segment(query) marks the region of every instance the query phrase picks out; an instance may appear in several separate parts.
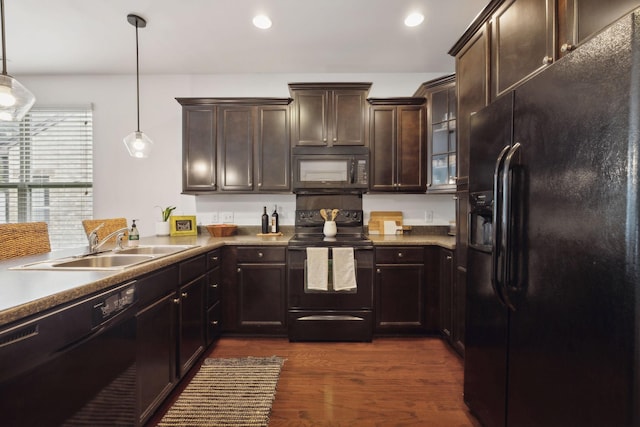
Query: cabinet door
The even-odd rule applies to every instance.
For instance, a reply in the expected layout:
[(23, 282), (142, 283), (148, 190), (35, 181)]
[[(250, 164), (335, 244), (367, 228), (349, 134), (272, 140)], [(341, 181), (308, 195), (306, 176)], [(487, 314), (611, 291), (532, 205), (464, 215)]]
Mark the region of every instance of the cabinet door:
[(492, 100), (513, 88), (518, 83), (540, 70), (553, 61), (554, 49), (553, 43), (554, 31), (554, 0), (509, 0), (493, 15), (492, 42)]
[(451, 343), (451, 339), (453, 326), (452, 300), (453, 290), (453, 278), (454, 272), (453, 257), (453, 253), (450, 251), (442, 249), (440, 256), (440, 330), (442, 335)]
[(216, 189), (216, 125), (215, 106), (183, 106), (183, 191), (212, 191)]
[(257, 168), (256, 173), (258, 178), (257, 191), (287, 192), (291, 189), (290, 178), (290, 156), (289, 111), (288, 106), (274, 106), (272, 107), (259, 107), (257, 111), (257, 118), (258, 122), (256, 139), (257, 155)]
[(366, 118), (367, 113), (366, 106), (366, 92), (358, 90), (336, 90), (332, 92), (332, 109), (330, 141), (329, 145), (339, 145), (362, 146), (366, 145)]
[(376, 332), (401, 332), (422, 331), (424, 327), (424, 305), (425, 301), (424, 288), (424, 265), (409, 264), (385, 265), (376, 265)]
[(296, 90), (294, 97), (293, 110), (294, 108), (294, 138), (293, 145), (328, 145), (328, 119), (329, 101), (330, 92), (325, 90)]
[(137, 315), (137, 389), (140, 425), (143, 425), (171, 391), (176, 381), (176, 338), (175, 334), (176, 316), (175, 291), (140, 311)]
[(604, 28), (627, 13), (640, 6), (637, 0), (557, 0), (558, 4), (558, 55), (562, 56), (568, 53), (592, 35)]
[(397, 106), (397, 158), (398, 188), (400, 191), (423, 192), (426, 190), (426, 175), (425, 160), (426, 156), (425, 119), (425, 114), (423, 106)]
[(370, 174), (371, 178), (370, 189), (374, 191), (394, 191), (396, 182), (396, 166), (397, 162), (396, 141), (396, 108), (393, 106), (373, 106), (370, 113), (371, 139), (370, 145), (371, 149), (371, 170)]
[(457, 91), (457, 142), (457, 186), (468, 184), (469, 162), (470, 118), (472, 113), (478, 111), (487, 104), (488, 90), (488, 77), (487, 73), (489, 48), (488, 43), (488, 25), (483, 25), (459, 53), (456, 59), (457, 79), (456, 83)]
[(248, 106), (226, 106), (219, 107), (218, 118), (218, 163), (220, 187), (221, 191), (253, 191), (253, 173), (254, 137), (253, 126), (254, 120), (253, 113), (255, 108)]
[(180, 308), (179, 323), (179, 374), (181, 378), (193, 365), (199, 356), (204, 350), (204, 326), (205, 322), (204, 317), (205, 311), (204, 296), (204, 292), (207, 282), (207, 276), (201, 276), (201, 277), (181, 287), (178, 294)]
[(458, 266), (456, 269), (455, 279), (453, 283), (453, 290), (452, 313), (453, 320), (452, 329), (452, 343), (455, 350), (462, 356), (464, 356), (465, 346), (465, 325), (466, 317), (465, 313), (466, 309), (466, 291), (467, 277), (466, 268)]
[(285, 264), (238, 264), (238, 312), (240, 329), (248, 331), (284, 332), (286, 308), (285, 301), (285, 277), (286, 271)]

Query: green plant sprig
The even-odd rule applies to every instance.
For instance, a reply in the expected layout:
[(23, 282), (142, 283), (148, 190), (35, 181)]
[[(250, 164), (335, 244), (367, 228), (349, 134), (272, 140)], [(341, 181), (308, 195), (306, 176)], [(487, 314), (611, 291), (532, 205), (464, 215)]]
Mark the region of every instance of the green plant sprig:
[(171, 215), (171, 213), (177, 208), (174, 206), (169, 206), (165, 208), (164, 209), (159, 206), (156, 206), (161, 209), (161, 213), (163, 222), (169, 221), (168, 220)]

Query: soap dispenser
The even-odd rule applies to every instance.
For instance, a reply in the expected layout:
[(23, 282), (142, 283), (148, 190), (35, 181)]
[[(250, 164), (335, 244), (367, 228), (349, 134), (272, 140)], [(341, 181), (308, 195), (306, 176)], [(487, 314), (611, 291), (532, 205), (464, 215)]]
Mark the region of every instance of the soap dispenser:
[(138, 230), (135, 222), (135, 218), (132, 222), (131, 228), (129, 232), (128, 241), (128, 246), (138, 246), (139, 242), (139, 232)]

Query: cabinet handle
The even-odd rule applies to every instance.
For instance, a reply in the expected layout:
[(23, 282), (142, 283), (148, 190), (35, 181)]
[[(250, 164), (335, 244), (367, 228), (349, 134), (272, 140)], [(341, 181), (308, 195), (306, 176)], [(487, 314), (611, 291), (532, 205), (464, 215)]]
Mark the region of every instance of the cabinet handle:
[(452, 258), (452, 256), (448, 255), (446, 257), (447, 260), (451, 260)]
[(402, 252), (398, 252), (398, 258), (402, 258), (403, 257), (403, 253)]
[(336, 136), (335, 138), (334, 136), (333, 141), (336, 142), (337, 140)]
[(258, 252), (258, 254), (257, 254), (259, 258), (262, 258), (263, 257), (263, 253), (262, 252)]
[(216, 320), (210, 322), (212, 326), (217, 326), (219, 322)]
[(573, 51), (576, 47), (576, 46), (570, 43), (565, 43), (560, 47), (561, 52), (568, 52)]
[(212, 261), (217, 262), (219, 258), (218, 256), (213, 256), (211, 259)]
[(259, 182), (258, 185), (258, 187), (261, 187), (262, 186), (262, 182)]
[(172, 300), (174, 304), (180, 304), (180, 299), (178, 298), (176, 298)]
[(542, 60), (542, 64), (547, 65), (552, 63), (553, 62), (553, 58), (549, 56), (545, 56)]
[(182, 292), (181, 295), (182, 298), (186, 298), (188, 297), (188, 293), (186, 292)]
[(327, 142), (327, 138), (323, 138), (323, 142)]
[(240, 273), (241, 272), (241, 268), (237, 268), (237, 273)]
[(378, 269), (376, 269), (376, 273), (379, 274), (381, 273), (381, 271), (378, 267)]
[(214, 289), (218, 288), (218, 284), (211, 284), (210, 287)]

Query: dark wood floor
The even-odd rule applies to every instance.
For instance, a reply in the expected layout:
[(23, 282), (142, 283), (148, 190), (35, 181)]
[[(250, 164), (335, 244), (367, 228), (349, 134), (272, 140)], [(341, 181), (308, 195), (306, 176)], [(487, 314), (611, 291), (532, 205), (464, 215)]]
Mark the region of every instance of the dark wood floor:
[[(217, 342), (206, 357), (280, 356), (286, 359), (279, 381), (270, 419), (269, 427), (288, 426), (417, 426), (448, 427), (481, 426), (467, 409), (462, 399), (463, 377), (463, 361), (439, 338), (376, 338), (372, 343), (291, 343), (285, 338), (225, 338)], [(166, 404), (148, 425), (153, 427), (167, 408)]]

